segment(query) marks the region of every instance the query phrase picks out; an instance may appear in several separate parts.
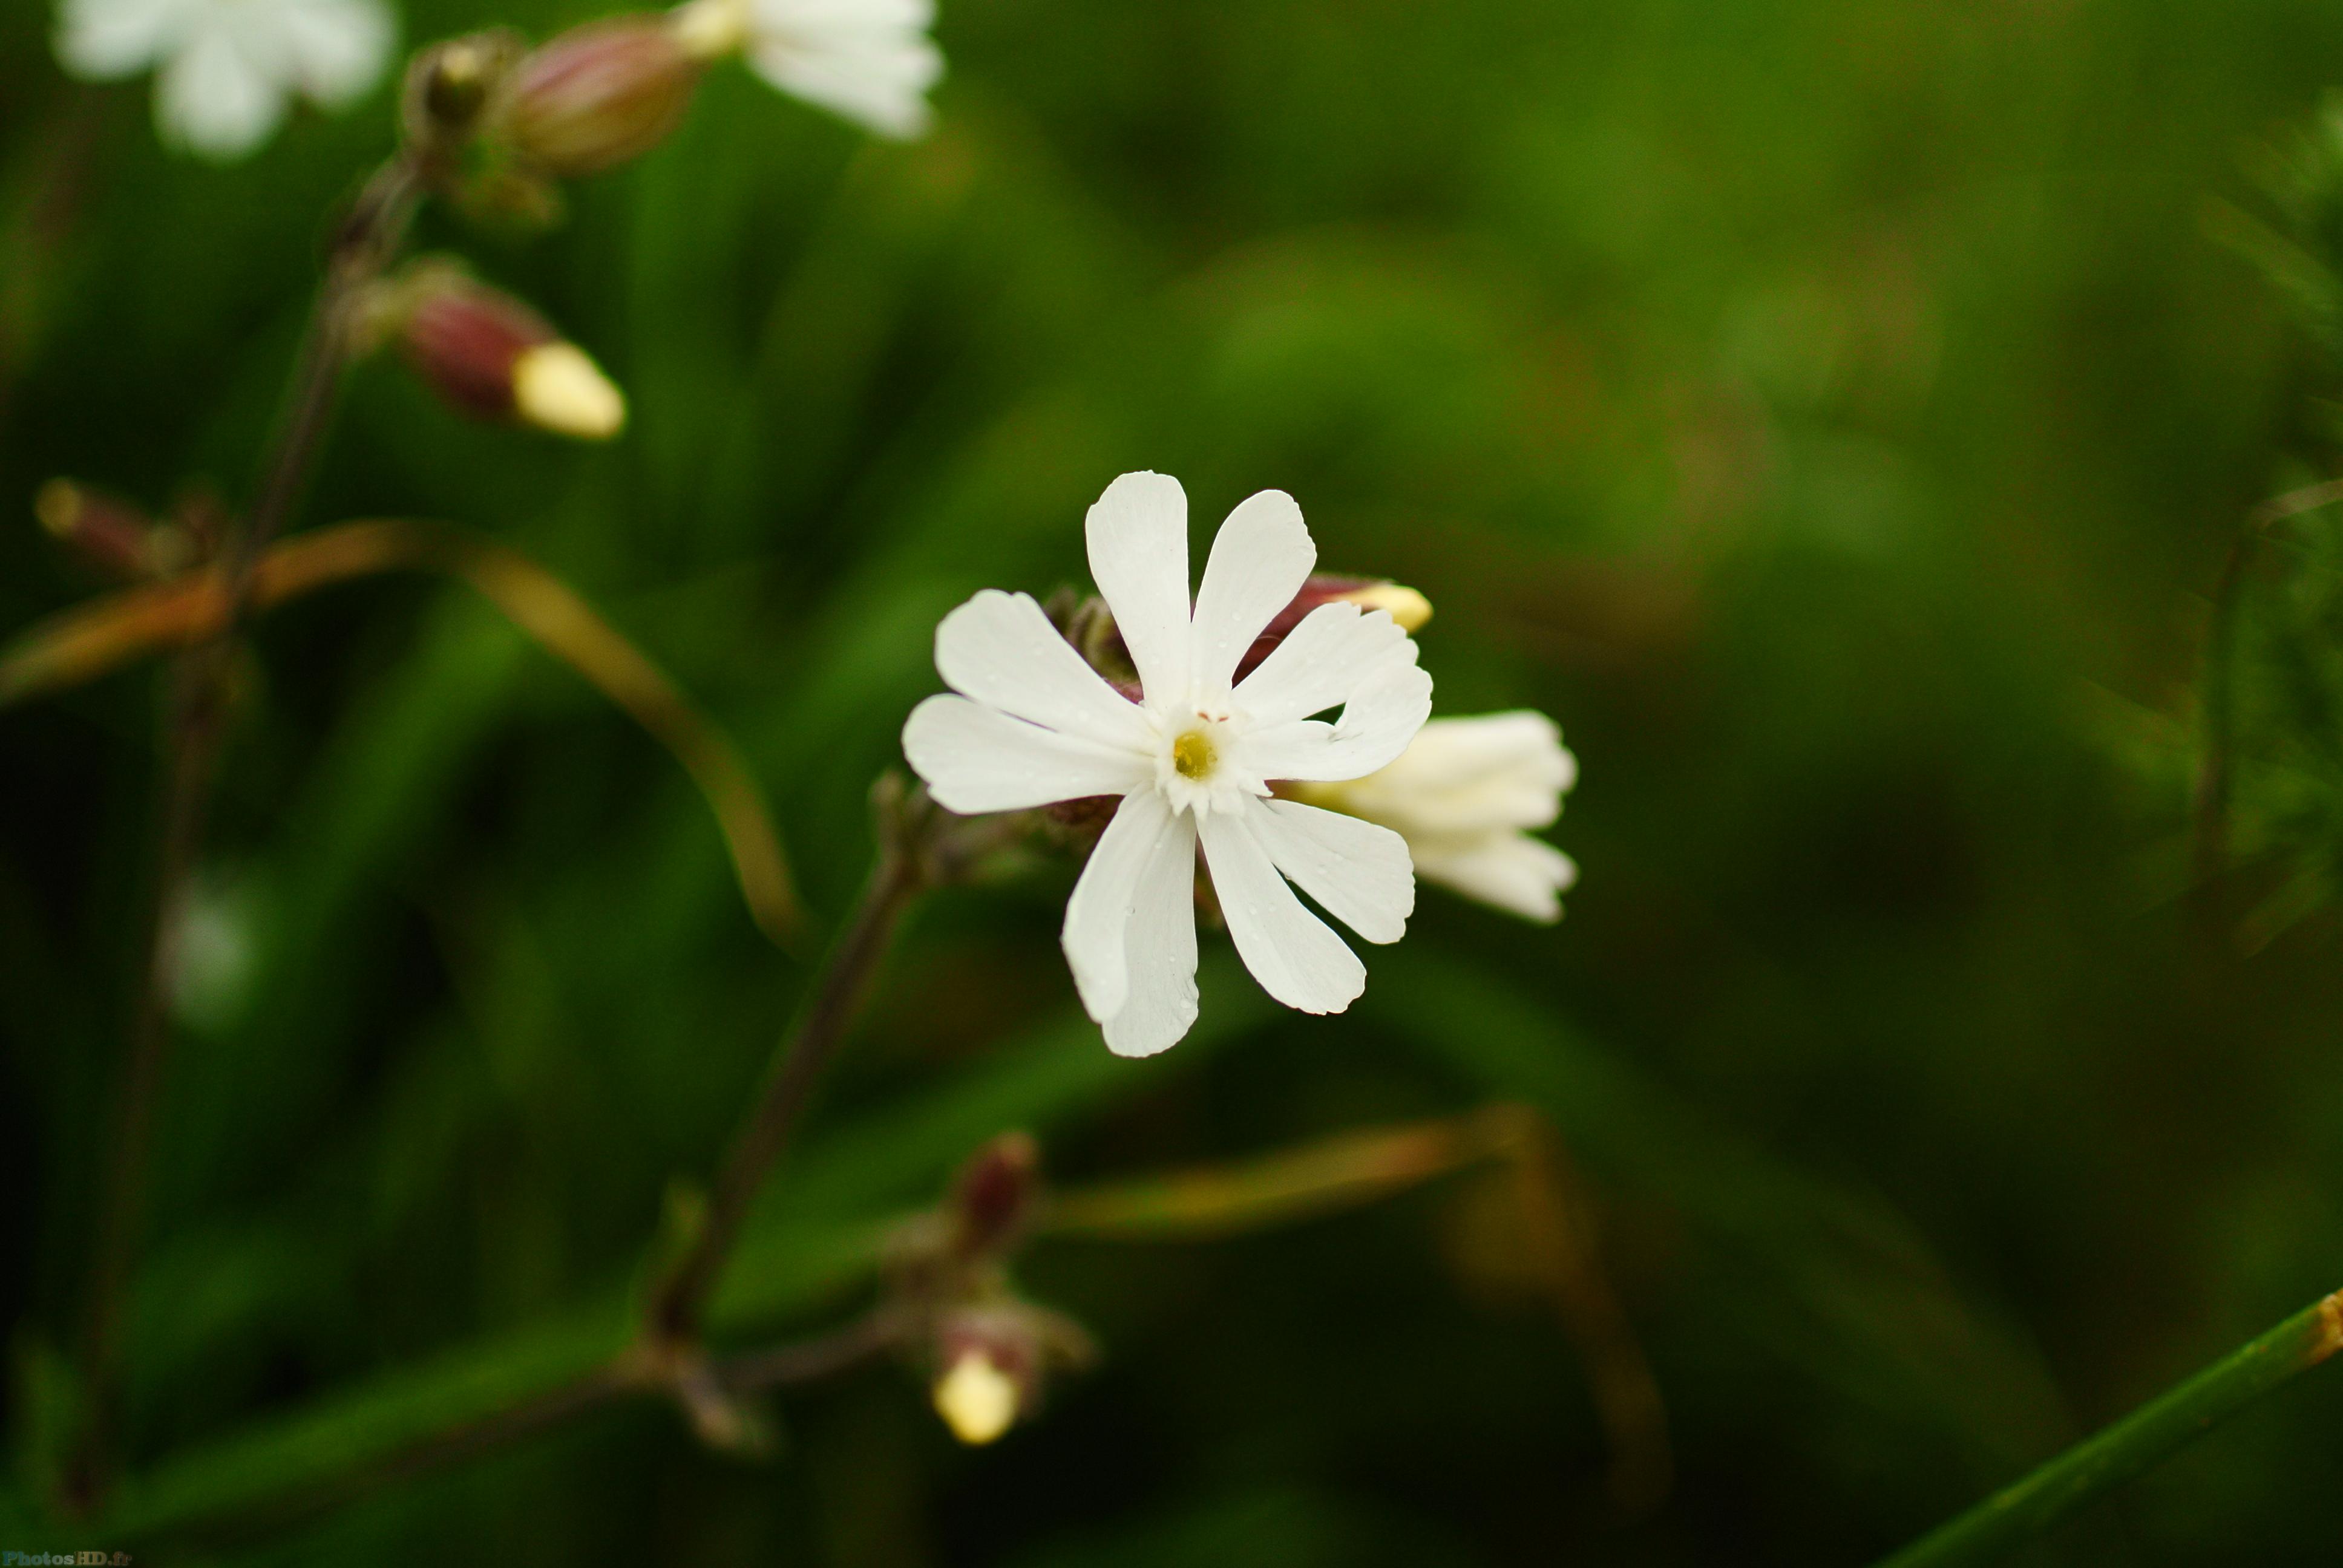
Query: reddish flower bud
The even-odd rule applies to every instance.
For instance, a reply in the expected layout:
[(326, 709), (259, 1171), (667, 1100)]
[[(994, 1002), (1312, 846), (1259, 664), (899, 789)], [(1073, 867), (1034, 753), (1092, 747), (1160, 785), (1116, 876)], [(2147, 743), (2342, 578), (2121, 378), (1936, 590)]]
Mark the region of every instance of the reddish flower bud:
[(35, 498), (35, 514), (45, 530), (108, 576), (124, 581), (171, 576), (193, 565), (194, 546), (184, 530), (158, 525), (131, 504), (58, 477), (44, 485)]
[(658, 145), (676, 128), (689, 107), (704, 67), (662, 17), (634, 16), (588, 24), (561, 35), (523, 58), (505, 81), (494, 128), (505, 146), (520, 160), (557, 178), (589, 175), (631, 160)]
[(963, 1165), (954, 1181), (950, 1207), (954, 1219), (957, 1248), (964, 1258), (997, 1252), (1017, 1238), (1030, 1216), (1039, 1191), (1040, 1149), (1032, 1137), (1021, 1131), (1011, 1131), (994, 1138)]
[(565, 341), (542, 317), (518, 299), (477, 281), (447, 263), (427, 262), (387, 287), (376, 308), (397, 334), (407, 361), (448, 403), (480, 418), (514, 420), (578, 439), (604, 440), (617, 434), (626, 420), (624, 397), (581, 349)]
[(1386, 580), (1332, 575), (1313, 575), (1307, 579), (1302, 590), (1271, 622), (1239, 663), (1235, 676), (1240, 679), (1252, 671), (1312, 612), (1331, 602), (1350, 602), (1368, 610), (1384, 610), (1404, 630), (1412, 634), (1428, 622), (1433, 611), (1429, 601), (1418, 591)]

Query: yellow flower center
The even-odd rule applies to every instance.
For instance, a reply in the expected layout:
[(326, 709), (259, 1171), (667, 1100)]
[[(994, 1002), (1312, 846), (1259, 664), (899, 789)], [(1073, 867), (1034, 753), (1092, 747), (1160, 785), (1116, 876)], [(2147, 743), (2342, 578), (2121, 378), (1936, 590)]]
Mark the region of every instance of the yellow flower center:
[(1185, 732), (1175, 739), (1172, 752), (1174, 768), (1181, 776), (1191, 780), (1200, 780), (1211, 774), (1216, 760), (1216, 754), (1210, 739), (1201, 729)]

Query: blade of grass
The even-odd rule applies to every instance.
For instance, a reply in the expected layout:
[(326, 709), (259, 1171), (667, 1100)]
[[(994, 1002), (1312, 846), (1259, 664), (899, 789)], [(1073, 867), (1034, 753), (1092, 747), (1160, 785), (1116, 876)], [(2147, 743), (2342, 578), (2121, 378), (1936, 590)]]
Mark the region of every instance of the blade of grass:
[(2112, 1489), (2139, 1477), (2256, 1400), (2330, 1359), (2343, 1345), (2343, 1291), (2323, 1298), (2098, 1433), (2067, 1450), (2019, 1481), (1882, 1562), (1878, 1568), (1958, 1568), (1994, 1562)]
[(1918, 1418), (1959, 1444), (1959, 1456), (1983, 1478), (2071, 1436), (2054, 1386), (2016, 1334), (1965, 1302), (1912, 1229), (1882, 1202), (1800, 1171), (1679, 1099), (1622, 1056), (1583, 1036), (1563, 1017), (1504, 982), (1429, 950), (1399, 948), (1377, 954), (1377, 976), (1360, 1010), (1446, 1062), (1479, 1092), (1523, 1101), (1551, 1119), (1575, 1156), (1619, 1187), (1672, 1208), (1739, 1282), (1735, 1324), (1847, 1397), (1898, 1422)]

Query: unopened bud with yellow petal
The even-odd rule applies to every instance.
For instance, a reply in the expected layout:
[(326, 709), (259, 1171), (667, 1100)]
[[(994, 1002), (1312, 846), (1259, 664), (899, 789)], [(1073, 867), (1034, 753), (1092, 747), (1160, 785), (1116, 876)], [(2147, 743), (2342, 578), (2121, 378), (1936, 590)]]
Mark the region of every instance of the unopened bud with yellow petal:
[(620, 391), (580, 348), (566, 340), (532, 308), (443, 260), (426, 260), (379, 288), (367, 313), (368, 331), (377, 339), (396, 338), (411, 367), (449, 404), (478, 417), (514, 421), (571, 438), (603, 441), (616, 436), (626, 424), (626, 403)]
[(1415, 589), (1385, 580), (1332, 574), (1312, 574), (1296, 595), (1272, 620), (1240, 660), (1235, 673), (1240, 680), (1262, 662), (1311, 614), (1333, 602), (1353, 604), (1369, 612), (1383, 611), (1403, 631), (1413, 634), (1430, 620), (1433, 611), (1429, 600)]
[(1333, 596), (1335, 599), (1358, 605), (1367, 610), (1383, 610), (1403, 630), (1412, 634), (1421, 629), (1432, 618), (1433, 608), (1429, 600), (1418, 590), (1395, 583), (1378, 581)]
[(524, 350), (514, 363), (511, 379), (516, 414), (524, 421), (552, 433), (586, 440), (608, 440), (624, 427), (627, 410), (622, 393), (579, 347), (567, 341), (553, 341)]
[(712, 61), (740, 52), (749, 41), (752, 26), (749, 0), (689, 0), (668, 14), (669, 29), (687, 54), (700, 61)]
[(994, 1362), (985, 1347), (972, 1346), (965, 1349), (937, 1381), (932, 1391), (934, 1408), (961, 1442), (972, 1445), (988, 1444), (1003, 1435), (1015, 1422), (1024, 1399), (1020, 1382)]
[(939, 1369), (930, 1391), (935, 1409), (958, 1439), (970, 1444), (990, 1443), (1040, 1409), (1046, 1382), (1052, 1370), (1085, 1365), (1096, 1353), (1089, 1337), (1072, 1319), (1010, 1294), (990, 1292), (945, 1312), (936, 1324), (932, 1364)]

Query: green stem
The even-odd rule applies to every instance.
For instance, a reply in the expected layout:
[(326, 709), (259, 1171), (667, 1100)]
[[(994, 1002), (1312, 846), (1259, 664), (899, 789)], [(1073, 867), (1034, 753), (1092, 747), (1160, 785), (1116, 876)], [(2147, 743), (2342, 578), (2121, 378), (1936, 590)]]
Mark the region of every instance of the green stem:
[(647, 1338), (672, 1347), (697, 1341), (707, 1305), (766, 1178), (787, 1148), (822, 1075), (843, 1046), (903, 915), (925, 884), (920, 858), (900, 841), (891, 811), (881, 807), (880, 858), (852, 919), (831, 950), (793, 1027), (774, 1054), (759, 1097), (713, 1185), (704, 1217), (689, 1244), (652, 1288), (646, 1314)]
[(1943, 1568), (1991, 1562), (2050, 1528), (2104, 1493), (2145, 1474), (2182, 1447), (2272, 1390), (2325, 1362), (2343, 1346), (2343, 1291), (2322, 1299), (2097, 1434), (2081, 1442), (1879, 1564), (1877, 1568)]

